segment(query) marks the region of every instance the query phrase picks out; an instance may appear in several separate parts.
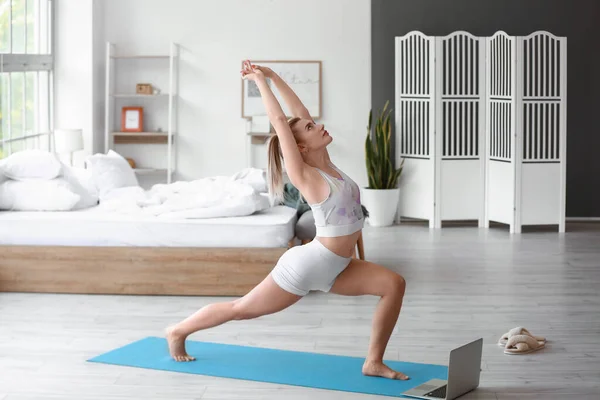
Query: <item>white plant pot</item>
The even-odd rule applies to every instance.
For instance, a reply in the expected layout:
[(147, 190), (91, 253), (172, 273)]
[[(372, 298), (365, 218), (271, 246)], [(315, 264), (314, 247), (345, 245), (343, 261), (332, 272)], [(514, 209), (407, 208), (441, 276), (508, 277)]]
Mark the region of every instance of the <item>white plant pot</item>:
[(369, 225), (374, 227), (391, 226), (394, 222), (397, 210), (399, 199), (399, 188), (391, 189), (372, 189), (362, 188), (362, 197), (361, 202), (366, 208), (369, 214), (368, 221)]

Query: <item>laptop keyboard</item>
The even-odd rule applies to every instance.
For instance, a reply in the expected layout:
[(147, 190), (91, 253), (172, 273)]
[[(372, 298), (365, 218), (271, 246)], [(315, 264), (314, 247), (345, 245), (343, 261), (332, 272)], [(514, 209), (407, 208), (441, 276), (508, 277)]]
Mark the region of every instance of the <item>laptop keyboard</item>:
[(430, 397), (444, 399), (446, 398), (446, 393), (447, 385), (445, 385), (443, 386), (438, 388), (424, 395), (427, 397)]

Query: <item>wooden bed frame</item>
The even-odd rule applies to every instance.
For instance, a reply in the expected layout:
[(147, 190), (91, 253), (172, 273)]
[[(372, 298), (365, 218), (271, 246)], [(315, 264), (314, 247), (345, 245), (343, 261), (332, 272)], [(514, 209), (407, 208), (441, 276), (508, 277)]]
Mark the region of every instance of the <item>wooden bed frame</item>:
[[(239, 296), (243, 296), (267, 276), (285, 251), (295, 244), (293, 239), (286, 248), (196, 248), (160, 247), (105, 247), (83, 246), (30, 246), (0, 245), (0, 292), (22, 292), (88, 294)], [(358, 241), (354, 256), (364, 260), (362, 233)]]
[(96, 294), (163, 295), (243, 296), (266, 277), (287, 248), (183, 248), (161, 247), (93, 247), (71, 246), (0, 246), (0, 292), (18, 292)]

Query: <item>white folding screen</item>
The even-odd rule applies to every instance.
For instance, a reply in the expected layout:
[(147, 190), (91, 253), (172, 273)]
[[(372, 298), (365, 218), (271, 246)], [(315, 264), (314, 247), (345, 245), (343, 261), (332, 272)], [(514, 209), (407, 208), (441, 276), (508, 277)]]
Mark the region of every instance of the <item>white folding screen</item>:
[(400, 196), (398, 216), (429, 220), (430, 227), (440, 227), (443, 220), (476, 219), (482, 226), (484, 219), (484, 110), (484, 79), (485, 41), (465, 32), (457, 32), (444, 37), (428, 37), (419, 32), (412, 32), (396, 39), (396, 146), (397, 162), (404, 159), (404, 169), (400, 183)]
[(512, 233), (520, 233), (522, 225), (558, 225), (560, 233), (565, 231), (566, 170), (566, 38), (557, 37), (547, 32), (537, 32), (525, 37), (511, 37), (502, 31), (488, 39), (488, 58), (487, 69), (490, 77), (487, 88), (490, 94), (487, 106), (490, 111), (488, 130), (489, 147), (486, 153), (486, 226), (492, 221), (508, 223)]
[(444, 37), (429, 37), (417, 31), (396, 38), (396, 162), (404, 161), (404, 169), (400, 182), (400, 196), (398, 216), (429, 220), (430, 227), (438, 229), (445, 220), (479, 220), (479, 226), (489, 226), (489, 220), (509, 224), (511, 232), (520, 232), (522, 225), (545, 224), (559, 224), (559, 231), (564, 231), (565, 207), (566, 139), (566, 38), (558, 38), (546, 32), (537, 32), (525, 37), (512, 37), (501, 31), (489, 38), (479, 38), (465, 32), (456, 32)]

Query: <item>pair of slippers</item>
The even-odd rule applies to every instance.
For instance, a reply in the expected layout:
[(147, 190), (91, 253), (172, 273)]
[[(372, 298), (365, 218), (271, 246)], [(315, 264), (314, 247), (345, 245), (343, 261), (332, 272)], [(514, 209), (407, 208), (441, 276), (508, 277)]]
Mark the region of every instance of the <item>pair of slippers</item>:
[(546, 337), (532, 335), (528, 330), (522, 327), (517, 327), (512, 329), (501, 337), (498, 344), (504, 346), (504, 353), (509, 355), (528, 354), (544, 348), (546, 343)]

